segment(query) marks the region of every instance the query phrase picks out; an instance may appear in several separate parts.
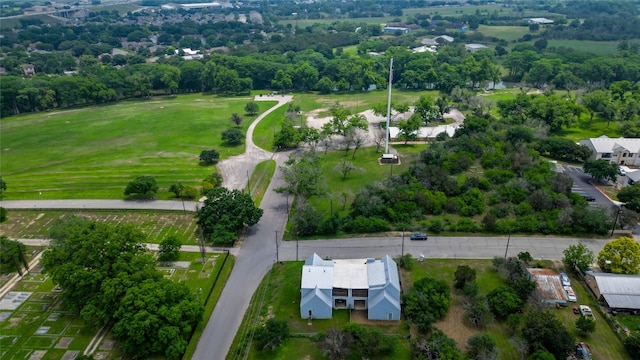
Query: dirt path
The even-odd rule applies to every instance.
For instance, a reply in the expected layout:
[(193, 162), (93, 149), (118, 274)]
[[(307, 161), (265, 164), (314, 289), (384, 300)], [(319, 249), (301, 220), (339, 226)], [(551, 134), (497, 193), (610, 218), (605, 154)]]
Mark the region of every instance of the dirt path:
[(246, 148), (245, 153), (225, 159), (218, 164), (218, 168), (223, 178), (223, 186), (229, 189), (243, 190), (256, 165), (261, 162), (271, 158), (273, 153), (260, 148), (254, 144), (252, 139), (255, 128), (259, 122), (273, 111), (291, 101), (293, 97), (289, 95), (282, 95), (280, 96), (263, 96), (254, 98), (255, 101), (278, 101), (278, 103), (257, 117), (248, 128), (246, 136)]

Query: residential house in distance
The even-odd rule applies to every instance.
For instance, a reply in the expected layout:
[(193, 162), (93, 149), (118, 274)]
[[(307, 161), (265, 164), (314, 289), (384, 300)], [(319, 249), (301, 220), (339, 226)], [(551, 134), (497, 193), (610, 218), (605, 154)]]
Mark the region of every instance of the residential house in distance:
[(32, 64), (26, 64), (21, 66), (22, 70), (24, 75), (30, 77), (35, 75), (36, 74), (34, 65)]
[(471, 52), (474, 52), (489, 48), (485, 45), (481, 44), (466, 44), (465, 47), (465, 49)]
[(585, 281), (589, 288), (599, 301), (603, 302), (606, 306), (615, 311), (628, 312), (640, 312), (640, 275), (631, 275), (604, 273), (598, 273), (588, 272), (585, 276)]
[(580, 145), (586, 146), (592, 151), (593, 157), (594, 160), (603, 159), (619, 165), (634, 166), (640, 166), (640, 138), (610, 138), (605, 135), (596, 138), (584, 139), (580, 141)]
[(529, 18), (527, 20), (529, 24), (535, 24), (544, 25), (553, 24), (554, 22), (553, 20), (545, 18)]
[(532, 268), (527, 268), (528, 275), (529, 279), (536, 282), (536, 295), (541, 302), (550, 305), (562, 304), (563, 305), (567, 303), (568, 297), (560, 279), (559, 274), (550, 269)]
[(383, 31), (384, 31), (385, 34), (394, 34), (398, 33), (405, 34), (409, 33), (411, 30), (410, 28), (404, 27), (385, 26)]
[(379, 260), (371, 259), (324, 260), (315, 253), (306, 260), (302, 270), (300, 311), (301, 318), (318, 319), (325, 319), (332, 318), (332, 309), (349, 309), (366, 311), (369, 320), (400, 320), (400, 286), (397, 265), (388, 255)]

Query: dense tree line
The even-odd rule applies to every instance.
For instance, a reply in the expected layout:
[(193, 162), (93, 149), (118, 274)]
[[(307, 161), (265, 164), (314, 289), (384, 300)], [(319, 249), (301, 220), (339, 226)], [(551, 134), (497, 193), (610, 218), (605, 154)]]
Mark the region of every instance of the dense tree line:
[(155, 269), (155, 261), (144, 245), (144, 234), (127, 225), (114, 226), (95, 222), (79, 217), (75, 217), (55, 223), (50, 230), (51, 246), (43, 255), (42, 262), (45, 272), (51, 274), (53, 281), (63, 289), (62, 295), (66, 308), (79, 313), (81, 318), (98, 326), (113, 324), (112, 332), (115, 338), (122, 343), (125, 352), (133, 358), (146, 358), (154, 354), (162, 354), (169, 359), (179, 359), (185, 351), (192, 331), (203, 316), (203, 306), (184, 284), (176, 283), (164, 278), (161, 272)]

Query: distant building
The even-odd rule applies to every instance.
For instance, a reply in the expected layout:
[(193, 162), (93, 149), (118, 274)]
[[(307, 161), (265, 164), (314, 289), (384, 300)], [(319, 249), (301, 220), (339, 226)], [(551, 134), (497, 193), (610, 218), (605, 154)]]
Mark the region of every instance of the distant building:
[(412, 30), (406, 27), (401, 27), (385, 26), (384, 29), (384, 33), (387, 34), (395, 34), (399, 32), (402, 34), (406, 34), (410, 32)]
[(532, 268), (527, 268), (528, 275), (529, 279), (536, 282), (536, 294), (542, 303), (554, 305), (557, 304), (567, 304), (568, 297), (560, 279), (559, 274), (550, 269)]
[(332, 318), (332, 309), (342, 309), (367, 310), (369, 320), (400, 320), (400, 288), (398, 272), (396, 264), (388, 255), (379, 260), (372, 259), (324, 260), (315, 253), (306, 260), (302, 270), (300, 312), (301, 318), (322, 319)]
[(635, 166), (640, 166), (640, 138), (610, 138), (604, 135), (597, 138), (584, 139), (580, 141), (580, 145), (583, 145), (589, 148), (592, 152), (592, 158), (596, 160), (601, 159), (620, 165)]
[(30, 77), (35, 75), (36, 74), (35, 69), (33, 64), (26, 64), (21, 66), (22, 70), (24, 75)]
[(605, 273), (596, 273), (590, 272), (585, 275), (585, 282), (598, 300), (604, 302), (610, 309), (618, 311), (640, 311), (640, 275), (629, 275)]
[(537, 24), (542, 25), (553, 24), (554, 22), (553, 20), (545, 18), (530, 18), (526, 20), (528, 20), (529, 24)]
[(489, 48), (485, 45), (479, 44), (466, 44), (465, 47), (465, 49), (471, 52), (475, 52), (481, 50)]

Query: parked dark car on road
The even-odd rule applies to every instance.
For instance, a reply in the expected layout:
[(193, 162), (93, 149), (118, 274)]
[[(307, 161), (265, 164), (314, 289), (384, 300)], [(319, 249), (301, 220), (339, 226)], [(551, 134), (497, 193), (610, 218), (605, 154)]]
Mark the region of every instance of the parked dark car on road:
[(412, 233), (410, 237), (411, 240), (427, 240), (428, 238), (427, 234), (425, 233)]

